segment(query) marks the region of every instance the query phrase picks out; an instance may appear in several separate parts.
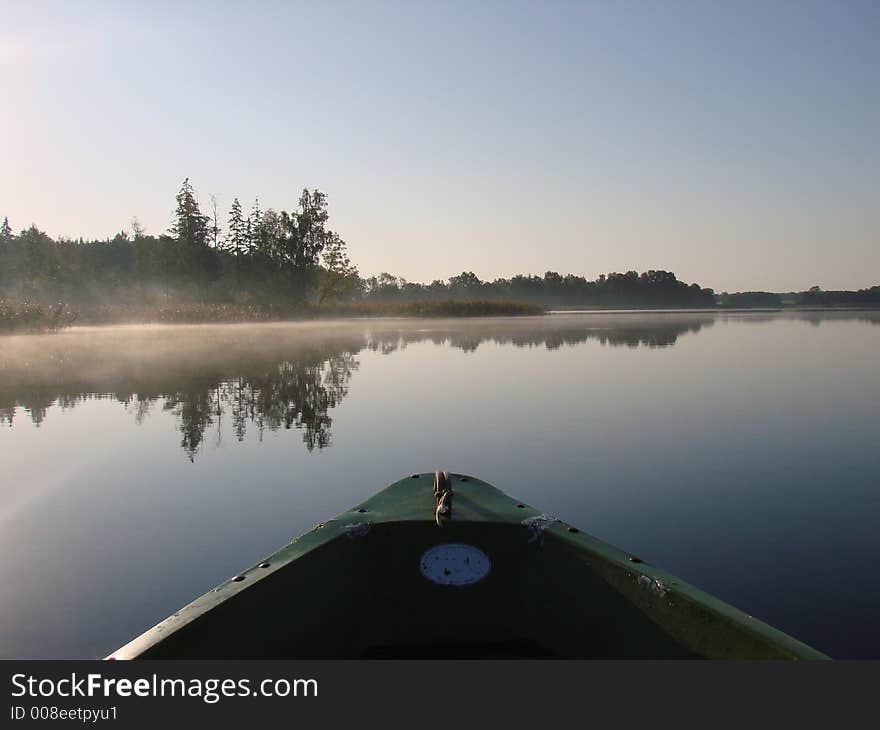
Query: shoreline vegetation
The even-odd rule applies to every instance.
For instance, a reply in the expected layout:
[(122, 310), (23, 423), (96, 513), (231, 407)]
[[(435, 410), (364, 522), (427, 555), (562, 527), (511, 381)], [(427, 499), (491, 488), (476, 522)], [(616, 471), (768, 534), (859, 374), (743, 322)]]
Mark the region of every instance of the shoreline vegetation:
[(717, 309), (816, 307), (880, 308), (880, 285), (857, 291), (824, 291), (817, 285), (804, 292), (715, 292), (698, 284), (679, 281), (674, 273), (661, 270), (614, 272), (589, 280), (585, 276), (550, 271), (482, 281), (472, 271), (422, 284), (386, 273), (363, 278), (349, 257), (346, 241), (329, 227), (328, 198), (322, 191), (304, 188), (291, 211), (262, 210), (257, 199), (246, 216), (237, 197), (222, 227), (216, 199), (211, 195), (209, 215), (202, 212), (193, 186), (185, 179), (175, 198), (176, 204), (170, 228), (161, 235), (149, 235), (135, 218), (129, 229), (107, 240), (53, 239), (34, 225), (15, 235), (7, 217), (0, 223), (0, 332), (54, 330), (77, 324), (250, 322), (331, 317), (450, 317), (536, 315), (550, 310)]
[(0, 300), (0, 332), (39, 332), (54, 331), (75, 325), (86, 326), (128, 324), (195, 324), (298, 321), (335, 318), (378, 317), (461, 317), (532, 316), (546, 314), (547, 308), (530, 303), (495, 301), (449, 301), (373, 302), (354, 302), (325, 304), (319, 307), (306, 305), (294, 308), (268, 304), (225, 304), (193, 302), (151, 306), (108, 304), (75, 306), (64, 303), (48, 304)]
[[(586, 311), (598, 313), (672, 311), (676, 308), (665, 306), (547, 307), (525, 302), (486, 301), (422, 300), (398, 302), (352, 302), (300, 307), (295, 309), (269, 305), (214, 304), (198, 302), (149, 307), (120, 304), (75, 306), (62, 303), (46, 304), (0, 300), (0, 334), (56, 331), (73, 326), (104, 326), (138, 324), (224, 324), (299, 321), (340, 318), (456, 318), (541, 316), (553, 312), (561, 313)], [(784, 304), (776, 306), (709, 306), (701, 308), (682, 308), (676, 311), (758, 311), (877, 311), (880, 305), (838, 305)]]

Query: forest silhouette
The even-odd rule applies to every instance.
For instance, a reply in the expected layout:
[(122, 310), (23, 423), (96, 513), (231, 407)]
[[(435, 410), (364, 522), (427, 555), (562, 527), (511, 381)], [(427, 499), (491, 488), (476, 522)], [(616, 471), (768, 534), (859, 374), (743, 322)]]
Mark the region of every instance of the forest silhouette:
[(471, 271), (426, 283), (414, 283), (387, 272), (363, 278), (350, 258), (346, 242), (329, 227), (329, 202), (323, 190), (304, 188), (290, 211), (262, 210), (258, 198), (247, 213), (237, 197), (224, 217), (212, 195), (207, 213), (201, 207), (193, 185), (186, 178), (177, 194), (170, 226), (164, 234), (149, 235), (135, 218), (129, 228), (106, 240), (53, 239), (33, 224), (15, 234), (7, 216), (0, 226), (0, 329), (58, 329), (75, 323), (252, 321), (287, 319), (315, 313), (422, 316), (469, 316), (537, 313), (526, 305), (544, 308), (682, 308), (816, 306), (880, 306), (880, 285), (857, 291), (823, 291), (818, 285), (799, 293), (744, 292), (716, 294), (712, 289), (679, 281), (673, 272), (662, 270), (611, 272), (591, 280), (581, 275), (549, 271), (484, 281)]
[[(256, 199), (247, 215), (236, 197), (223, 223), (213, 196), (208, 214), (203, 212), (192, 184), (186, 178), (177, 194), (170, 228), (162, 235), (149, 235), (135, 218), (128, 229), (107, 240), (53, 239), (33, 224), (16, 235), (7, 217), (0, 227), (0, 300), (67, 307), (89, 305), (169, 306), (197, 303), (279, 308), (287, 312), (331, 302), (518, 301), (553, 306), (578, 305), (615, 306), (715, 306), (715, 293), (696, 284), (686, 284), (667, 271), (611, 273), (594, 279), (548, 271), (542, 276), (530, 274), (484, 281), (468, 270), (446, 280), (436, 279), (428, 284), (412, 283), (386, 272), (363, 279), (349, 257), (347, 243), (329, 227), (329, 203), (325, 192), (304, 188), (291, 211), (262, 210)], [(51, 313), (60, 325), (68, 323), (70, 312), (58, 308)]]

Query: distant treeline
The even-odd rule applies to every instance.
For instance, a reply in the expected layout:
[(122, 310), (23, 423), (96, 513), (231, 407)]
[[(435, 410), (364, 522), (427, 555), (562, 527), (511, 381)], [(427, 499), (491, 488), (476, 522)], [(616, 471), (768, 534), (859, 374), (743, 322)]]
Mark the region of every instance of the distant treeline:
[(792, 303), (803, 306), (839, 306), (843, 305), (860, 306), (867, 306), (880, 305), (880, 285), (855, 291), (838, 290), (834, 291), (823, 291), (817, 285), (806, 291), (792, 295)]
[(201, 210), (194, 189), (187, 178), (176, 196), (176, 207), (171, 226), (164, 235), (148, 235), (135, 219), (129, 231), (122, 231), (109, 240), (53, 239), (33, 225), (16, 235), (5, 218), (0, 229), (0, 299), (48, 304), (116, 304), (165, 306), (176, 303), (242, 304), (292, 307), (330, 303), (489, 302), (519, 302), (550, 306), (715, 306), (713, 290), (678, 281), (673, 273), (661, 271), (613, 273), (591, 280), (571, 274), (522, 275), (483, 282), (471, 271), (429, 284), (411, 283), (387, 273), (362, 279), (349, 258), (345, 241), (328, 227), (328, 201), (323, 191), (304, 189), (293, 212), (261, 211), (258, 199), (246, 215), (236, 197), (222, 226), (214, 198), (208, 215)]
[(122, 231), (109, 240), (53, 239), (34, 225), (15, 235), (6, 218), (0, 228), (0, 299), (41, 303), (160, 305), (192, 303), (299, 306), (336, 303), (487, 302), (517, 302), (548, 306), (638, 307), (643, 306), (690, 307), (715, 306), (714, 291), (679, 281), (673, 273), (664, 271), (612, 273), (591, 280), (572, 274), (521, 275), (482, 282), (472, 271), (428, 284), (412, 283), (387, 273), (362, 279), (349, 258), (345, 242), (327, 226), (329, 217), (326, 194), (318, 190), (304, 189), (293, 212), (261, 211), (257, 200), (246, 217), (236, 197), (222, 229), (213, 199), (210, 216), (203, 213), (188, 178), (177, 193), (174, 219), (166, 235), (148, 235), (135, 219), (129, 231)]
[[(880, 304), (880, 286), (858, 291), (822, 291), (816, 286), (805, 292), (783, 294), (764, 292), (722, 293), (680, 281), (669, 271), (610, 273), (592, 280), (573, 274), (520, 275), (483, 282), (472, 271), (428, 284), (410, 282), (388, 273), (362, 279), (349, 257), (345, 241), (330, 229), (327, 196), (319, 190), (304, 189), (292, 211), (261, 210), (258, 199), (246, 216), (238, 199), (234, 199), (223, 226), (213, 197), (208, 215), (202, 211), (188, 178), (176, 195), (176, 206), (170, 229), (159, 236), (147, 234), (135, 218), (130, 229), (104, 241), (61, 238), (54, 240), (33, 225), (16, 235), (5, 217), (0, 230), (0, 313), (7, 320), (56, 322), (60, 327), (83, 313), (142, 307), (144, 316), (172, 319), (197, 309), (202, 320), (216, 316), (278, 318), (320, 309), (361, 306), (364, 314), (382, 310), (378, 305), (395, 304), (401, 312), (438, 311), (437, 302), (497, 303), (488, 308), (518, 303), (561, 308), (698, 307), (778, 307), (786, 305), (830, 305), (875, 306)], [(451, 308), (466, 313), (475, 308)], [(435, 303), (429, 307), (410, 303)]]
[(775, 293), (759, 291), (715, 294), (712, 289), (682, 282), (671, 272), (650, 270), (640, 274), (635, 271), (602, 275), (593, 281), (572, 274), (564, 275), (549, 270), (544, 276), (520, 275), (507, 279), (500, 278), (493, 281), (482, 281), (471, 272), (465, 272), (446, 281), (436, 280), (430, 284), (412, 283), (386, 273), (360, 281), (360, 295), (365, 300), (386, 302), (448, 300), (493, 300), (530, 302), (544, 306), (613, 308), (622, 307), (711, 307), (778, 308), (784, 306), (880, 306), (880, 286), (854, 291), (822, 291), (817, 285), (804, 292)]
[(776, 293), (764, 292), (752, 292), (730, 293), (724, 292), (718, 296), (718, 305), (724, 307), (745, 307), (776, 308), (783, 305), (782, 295)]
[(547, 306), (568, 307), (588, 306), (599, 307), (715, 307), (715, 295), (712, 290), (679, 281), (672, 272), (650, 270), (640, 274), (635, 271), (602, 275), (593, 281), (573, 274), (564, 275), (549, 270), (543, 276), (529, 275), (518, 275), (509, 279), (499, 278), (492, 281), (481, 281), (473, 272), (464, 272), (445, 281), (436, 280), (429, 284), (412, 283), (386, 273), (362, 280), (362, 295), (365, 300), (384, 301), (478, 300), (519, 301)]
[(818, 286), (814, 286), (803, 292), (778, 293), (762, 292), (746, 292), (729, 294), (725, 292), (718, 296), (718, 305), (724, 307), (758, 307), (775, 308), (787, 306), (880, 306), (880, 285), (855, 291), (838, 290), (834, 291), (824, 291)]

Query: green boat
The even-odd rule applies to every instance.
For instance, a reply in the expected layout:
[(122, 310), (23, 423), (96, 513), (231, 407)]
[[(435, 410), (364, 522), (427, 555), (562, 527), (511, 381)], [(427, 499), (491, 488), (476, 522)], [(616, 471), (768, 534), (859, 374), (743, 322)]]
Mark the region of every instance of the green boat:
[(255, 658), (444, 658), (828, 659), (822, 653), (632, 555), (514, 499), (485, 482), (469, 476), (440, 472), (415, 474), (398, 481), (350, 511), (316, 527), (266, 559), (200, 597), (111, 655), (112, 659)]

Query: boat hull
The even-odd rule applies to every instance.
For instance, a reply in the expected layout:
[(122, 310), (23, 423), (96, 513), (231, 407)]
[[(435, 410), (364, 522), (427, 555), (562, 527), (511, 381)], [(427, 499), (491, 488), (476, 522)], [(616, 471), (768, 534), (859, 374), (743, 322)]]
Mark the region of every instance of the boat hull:
[(454, 498), (451, 516), (435, 515), (434, 474), (418, 474), (398, 481), (359, 506), (321, 525), (200, 598), (112, 654), (112, 658), (366, 658), (475, 657), (809, 659), (827, 658), (822, 653), (619, 549), (513, 499), (483, 481), (463, 475), (451, 475)]

